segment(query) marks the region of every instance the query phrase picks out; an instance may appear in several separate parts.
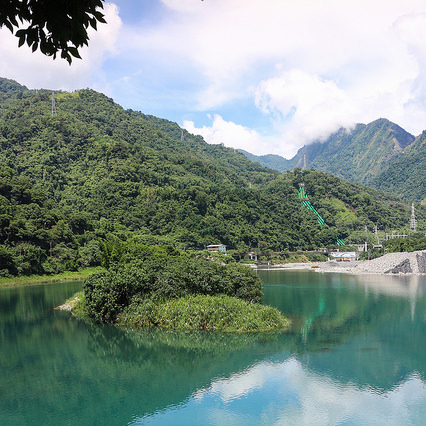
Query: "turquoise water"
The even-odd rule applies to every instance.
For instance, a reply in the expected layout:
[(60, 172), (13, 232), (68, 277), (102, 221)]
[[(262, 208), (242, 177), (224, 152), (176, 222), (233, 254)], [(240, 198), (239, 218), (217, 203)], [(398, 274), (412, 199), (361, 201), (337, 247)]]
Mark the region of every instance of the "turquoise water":
[(0, 289), (0, 425), (219, 425), (353, 425), (426, 426), (426, 277), (355, 276), (307, 272), (261, 271), (260, 275), (265, 282), (264, 301), (279, 308), (293, 320), (293, 328), (287, 333), (242, 336), (201, 333), (169, 332), (158, 330), (133, 331), (84, 323), (52, 309), (80, 288), (82, 283), (74, 283), (6, 289)]

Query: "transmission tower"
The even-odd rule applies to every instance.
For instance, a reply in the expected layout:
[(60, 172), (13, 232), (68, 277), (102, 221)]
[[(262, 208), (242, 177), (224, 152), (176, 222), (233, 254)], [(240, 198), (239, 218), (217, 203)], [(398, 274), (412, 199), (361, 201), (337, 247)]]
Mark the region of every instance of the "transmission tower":
[(52, 92), (52, 117), (58, 115), (56, 114), (56, 110), (55, 101), (54, 92)]
[(411, 211), (410, 228), (411, 231), (416, 232), (416, 226), (417, 222), (415, 216), (415, 212), (414, 203), (412, 203)]
[(375, 232), (375, 236), (377, 239), (377, 244), (379, 244), (378, 228), (376, 223), (374, 230)]

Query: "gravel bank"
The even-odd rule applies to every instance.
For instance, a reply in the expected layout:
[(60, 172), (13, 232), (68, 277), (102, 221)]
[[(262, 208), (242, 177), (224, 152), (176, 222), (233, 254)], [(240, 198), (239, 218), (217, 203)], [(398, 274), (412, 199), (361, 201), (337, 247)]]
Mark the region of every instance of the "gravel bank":
[(396, 274), (401, 273), (422, 274), (426, 274), (426, 251), (415, 251), (417, 252), (405, 253), (390, 253), (373, 260), (364, 262), (363, 264), (358, 266), (361, 271), (367, 273), (385, 273)]
[(370, 261), (362, 261), (340, 262), (334, 261), (315, 263), (294, 263), (271, 267), (268, 269), (275, 269), (304, 270), (308, 269), (320, 272), (342, 272), (354, 274), (412, 274), (417, 275), (422, 274), (426, 274), (426, 250), (407, 253), (390, 253)]

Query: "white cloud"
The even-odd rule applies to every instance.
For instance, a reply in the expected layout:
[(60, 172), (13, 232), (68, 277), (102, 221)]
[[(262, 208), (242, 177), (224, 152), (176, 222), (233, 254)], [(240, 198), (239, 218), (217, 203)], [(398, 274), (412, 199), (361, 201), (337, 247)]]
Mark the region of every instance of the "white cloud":
[[(320, 2), (312, 0), (163, 0), (135, 3), (133, 16), (127, 22), (125, 13), (132, 13), (127, 2), (116, 0), (117, 5), (106, 4), (108, 25), (99, 25), (99, 32), (93, 32), (89, 49), (82, 49), (83, 61), (75, 61), (72, 67), (62, 60), (53, 61), (38, 53), (33, 54), (25, 47), (17, 49), (17, 41), (6, 29), (0, 30), (0, 75), (17, 80), (30, 87), (74, 89), (89, 86), (101, 91), (106, 91), (125, 107), (131, 107), (178, 121), (189, 113), (210, 113), (217, 116), (207, 128), (192, 122), (193, 131), (204, 135), (209, 142), (246, 149), (257, 154), (276, 153), (289, 157), (303, 144), (322, 137), (342, 126), (349, 126), (355, 122), (369, 122), (381, 117), (390, 119), (416, 135), (425, 129), (426, 93), (426, 3), (422, 0), (324, 0)], [(247, 115), (239, 114), (240, 122), (230, 121), (226, 111), (240, 107)], [(268, 137), (251, 123), (265, 123), (270, 118)], [(123, 5), (123, 25), (120, 17), (119, 4)], [(258, 120), (252, 120), (250, 115), (257, 113)], [(114, 61), (104, 61), (114, 55)]]
[(184, 55), (200, 69), (210, 81), (226, 83), (241, 78), (242, 74), (251, 72), (253, 66), (264, 60), (287, 67), (301, 68), (308, 72), (322, 74), (338, 70), (343, 66), (385, 60), (391, 53), (399, 50), (391, 33), (392, 25), (399, 16), (409, 10), (416, 10), (422, 2), (409, 0), (402, 5), (397, 2), (372, 1), (343, 2), (335, 0), (326, 0), (320, 3), (309, 0), (289, 0), (285, 1), (267, 0), (248, 2), (244, 0), (220, 0), (201, 2), (197, 0), (178, 1), (174, 0), (163, 0), (164, 4), (173, 10), (172, 14), (158, 26), (145, 31), (135, 26), (133, 40), (134, 48), (167, 51)]
[(315, 75), (310, 75), (300, 70), (292, 70), (260, 83), (256, 92), (256, 104), (264, 112), (277, 117), (278, 126), (282, 129), (284, 144), (294, 146), (303, 144), (318, 138), (325, 137), (342, 126), (353, 124), (347, 117), (353, 117), (353, 106), (344, 91), (338, 88), (332, 80), (324, 80)]
[(250, 370), (235, 374), (228, 378), (214, 380), (208, 389), (200, 389), (192, 396), (197, 400), (201, 400), (210, 393), (218, 394), (224, 403), (228, 403), (251, 393), (257, 389), (261, 389), (269, 377), (270, 370), (271, 366), (269, 364), (261, 363), (250, 368)]
[[(64, 60), (59, 57), (54, 60), (38, 51), (34, 53), (25, 45), (18, 49), (18, 39), (5, 28), (0, 29), (0, 76), (13, 79), (31, 88), (42, 88), (71, 90), (89, 86), (103, 87), (102, 78), (100, 78), (102, 62), (105, 58), (116, 53), (115, 44), (122, 24), (116, 5), (107, 3), (104, 7), (104, 14), (108, 24), (99, 24), (97, 32), (89, 28), (89, 47), (84, 47), (79, 51), (83, 60), (74, 59), (71, 66)], [(98, 82), (93, 84), (94, 77)]]
[(191, 133), (201, 135), (209, 144), (222, 144), (228, 147), (232, 147), (238, 149), (243, 149), (251, 153), (266, 154), (276, 152), (282, 152), (281, 142), (279, 137), (263, 136), (255, 130), (248, 128), (230, 121), (225, 121), (220, 115), (216, 114), (213, 118), (211, 126), (196, 127), (193, 121), (184, 121), (183, 127)]
[[(426, 106), (426, 21), (426, 13), (421, 14), (415, 14), (403, 16), (396, 20), (394, 27), (395, 32), (399, 38), (405, 45), (412, 59), (417, 66), (417, 72), (413, 79), (413, 82), (410, 93), (411, 97), (405, 106), (409, 110), (416, 115), (420, 112), (420, 119), (424, 118), (424, 114)], [(415, 126), (415, 121), (412, 125)], [(414, 119), (417, 121), (417, 117)]]
[(396, 72), (370, 73), (368, 81), (363, 81), (362, 76), (360, 81), (353, 80), (350, 86), (340, 87), (334, 80), (322, 78), (315, 74), (311, 74), (299, 69), (293, 69), (259, 83), (256, 92), (255, 100), (256, 104), (265, 114), (269, 114), (275, 118), (276, 131), (281, 133), (283, 144), (295, 147), (310, 143), (318, 139), (324, 139), (341, 127), (350, 128), (357, 122), (369, 122), (381, 117), (385, 117), (398, 123), (404, 121), (408, 124), (404, 117), (407, 113), (406, 107), (412, 95), (411, 88), (413, 79), (407, 76), (399, 76)]
[[(426, 93), (426, 54), (425, 24), (426, 4), (421, 0), (409, 0), (402, 2), (395, 0), (362, 0), (354, 1), (326, 0), (319, 2), (309, 0), (261, 1), (231, 0), (199, 1), (161, 0), (169, 14), (157, 25), (142, 30), (136, 26), (128, 28), (127, 39), (131, 41), (130, 51), (150, 52), (154, 59), (159, 52), (186, 61), (188, 72), (200, 81), (196, 92), (190, 94), (194, 110), (216, 112), (223, 117), (222, 122), (214, 121), (210, 130), (204, 127), (199, 131), (213, 140), (220, 134), (227, 145), (237, 131), (241, 137), (246, 132), (248, 139), (245, 143), (240, 137), (234, 137), (233, 147), (256, 146), (255, 153), (265, 153), (263, 146), (271, 141), (256, 139), (262, 135), (251, 133), (247, 119), (243, 130), (236, 123), (226, 122), (226, 116), (220, 113), (220, 108), (232, 103), (246, 101), (251, 90), (251, 102), (256, 102), (263, 112), (271, 117), (275, 133), (274, 141), (281, 140), (281, 147), (272, 146), (269, 152), (292, 153), (303, 144), (325, 136), (342, 125), (349, 126), (355, 122), (369, 122), (381, 117), (389, 118), (415, 134), (423, 130)], [(226, 126), (228, 137), (224, 135)]]

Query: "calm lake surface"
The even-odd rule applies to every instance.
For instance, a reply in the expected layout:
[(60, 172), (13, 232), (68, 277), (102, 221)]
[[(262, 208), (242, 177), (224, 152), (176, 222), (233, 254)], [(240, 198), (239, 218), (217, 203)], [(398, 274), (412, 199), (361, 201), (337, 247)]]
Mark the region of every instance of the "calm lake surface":
[(426, 277), (356, 276), (295, 271), (259, 271), (265, 284), (264, 302), (279, 308), (293, 320), (293, 328), (286, 333), (240, 336), (218, 334), (173, 332), (157, 330), (131, 331), (108, 326), (88, 325), (71, 317), (69, 313), (56, 311), (52, 309), (81, 288), (80, 283), (0, 289), (0, 426), (93, 425), (219, 425), (299, 425), (426, 426)]

